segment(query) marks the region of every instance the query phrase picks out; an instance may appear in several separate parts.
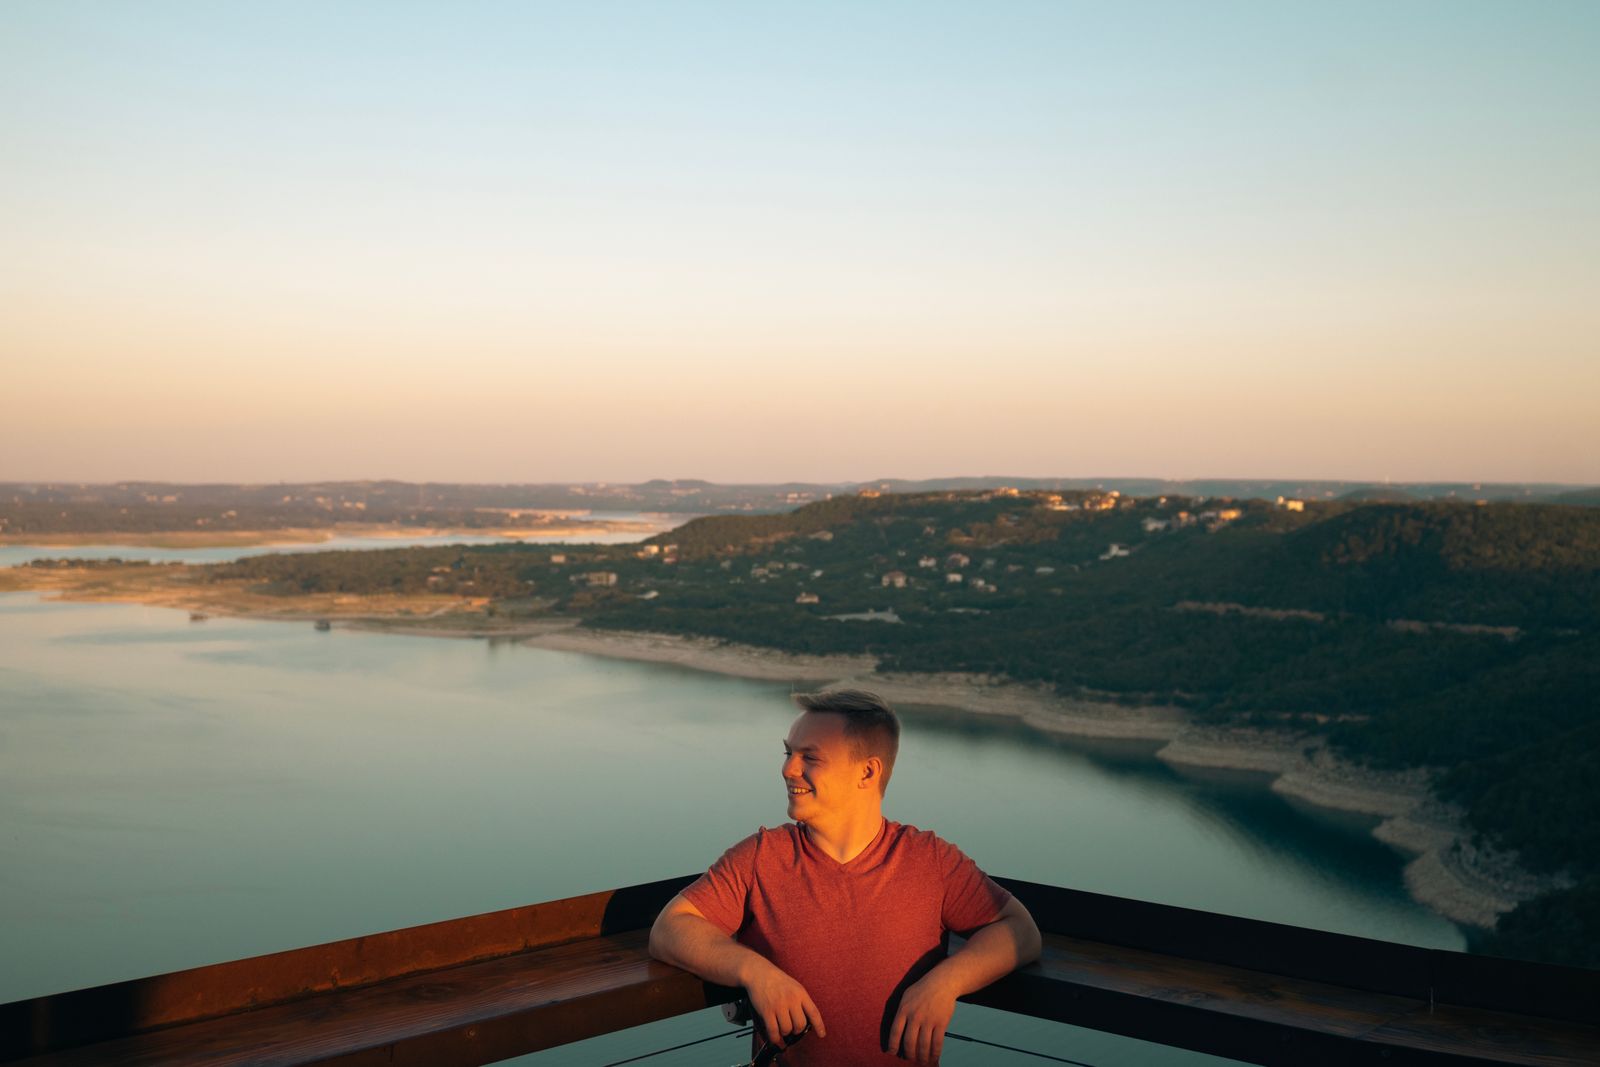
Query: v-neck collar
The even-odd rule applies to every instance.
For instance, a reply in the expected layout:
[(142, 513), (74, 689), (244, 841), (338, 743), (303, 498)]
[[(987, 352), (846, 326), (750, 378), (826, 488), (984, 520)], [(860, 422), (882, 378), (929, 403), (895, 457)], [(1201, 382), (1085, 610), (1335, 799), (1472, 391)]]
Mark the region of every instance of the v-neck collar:
[(881, 819), (878, 831), (866, 847), (848, 861), (842, 863), (826, 853), (811, 839), (809, 829), (802, 823), (795, 824), (801, 839), (802, 851), (814, 861), (830, 871), (851, 872), (870, 868), (887, 840), (890, 820), (885, 817)]

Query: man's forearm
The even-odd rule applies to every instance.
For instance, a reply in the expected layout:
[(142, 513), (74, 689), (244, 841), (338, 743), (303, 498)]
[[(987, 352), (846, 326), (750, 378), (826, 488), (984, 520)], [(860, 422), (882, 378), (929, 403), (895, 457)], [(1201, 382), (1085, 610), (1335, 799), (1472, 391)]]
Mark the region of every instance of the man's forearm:
[(974, 932), (962, 947), (905, 990), (891, 1026), (885, 1051), (924, 1063), (937, 1062), (957, 998), (982, 988), (1039, 956), (1042, 941), (1031, 917), (1020, 903), (1013, 900), (996, 921)]
[(737, 942), (707, 920), (693, 915), (662, 915), (652, 927), (649, 943), (650, 954), (656, 958), (687, 970), (708, 981), (727, 986), (747, 986), (753, 970), (773, 966), (765, 958)]
[(745, 989), (755, 1018), (767, 1038), (783, 1046), (783, 1035), (800, 1034), (813, 1025), (824, 1038), (827, 1031), (819, 1009), (802, 985), (756, 952), (740, 944), (699, 915), (662, 912), (651, 929), (650, 950), (654, 957), (689, 971), (710, 982)]
[(1041, 951), (1041, 941), (1037, 928), (1030, 917), (1025, 913), (1007, 915), (995, 922), (976, 931), (961, 948), (939, 964), (928, 976), (948, 985), (957, 997), (975, 992), (1020, 967), (1037, 959)]

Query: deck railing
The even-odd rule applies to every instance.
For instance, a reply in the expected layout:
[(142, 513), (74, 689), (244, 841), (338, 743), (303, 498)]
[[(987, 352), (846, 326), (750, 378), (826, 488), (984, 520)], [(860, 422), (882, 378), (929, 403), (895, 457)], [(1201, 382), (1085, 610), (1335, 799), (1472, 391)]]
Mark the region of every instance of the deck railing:
[[(23, 1001), (0, 1006), (0, 1062), (45, 1067), (97, 1064), (299, 1064), (472, 1065), (488, 1063), (724, 1003), (738, 995), (648, 957), (647, 929), (662, 905), (691, 879), (684, 877)], [(981, 1005), (1261, 1064), (1521, 1064), (1551, 1067), (1600, 1063), (1600, 973), (1400, 945), (1000, 878), (1030, 908), (1046, 937), (1044, 959), (966, 999)]]

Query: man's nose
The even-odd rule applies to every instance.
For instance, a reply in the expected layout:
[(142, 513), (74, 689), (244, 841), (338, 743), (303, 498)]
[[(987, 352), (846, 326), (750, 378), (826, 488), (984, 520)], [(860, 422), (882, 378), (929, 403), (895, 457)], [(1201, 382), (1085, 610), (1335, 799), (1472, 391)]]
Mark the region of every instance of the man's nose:
[(785, 755), (781, 768), (781, 775), (786, 779), (800, 777), (801, 762), (799, 755), (795, 753)]

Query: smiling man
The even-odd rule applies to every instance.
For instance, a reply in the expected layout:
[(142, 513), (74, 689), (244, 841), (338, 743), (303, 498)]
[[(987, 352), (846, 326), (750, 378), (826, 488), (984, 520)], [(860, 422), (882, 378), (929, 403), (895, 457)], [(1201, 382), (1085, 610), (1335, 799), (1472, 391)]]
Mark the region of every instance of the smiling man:
[[(782, 772), (791, 823), (761, 830), (730, 848), (708, 872), (669, 902), (653, 926), (649, 945), (654, 956), (719, 984), (744, 987), (761, 1030), (779, 1041), (810, 1026), (815, 1034), (783, 1055), (790, 1066), (868, 1067), (908, 1060), (936, 1063), (957, 997), (976, 990), (1039, 956), (1040, 936), (1028, 911), (954, 846), (932, 833), (885, 819), (881, 807), (897, 754), (900, 726), (895, 714), (878, 696), (855, 689), (796, 695), (801, 711), (784, 742)], [(968, 938), (958, 952), (946, 954), (951, 931)]]

